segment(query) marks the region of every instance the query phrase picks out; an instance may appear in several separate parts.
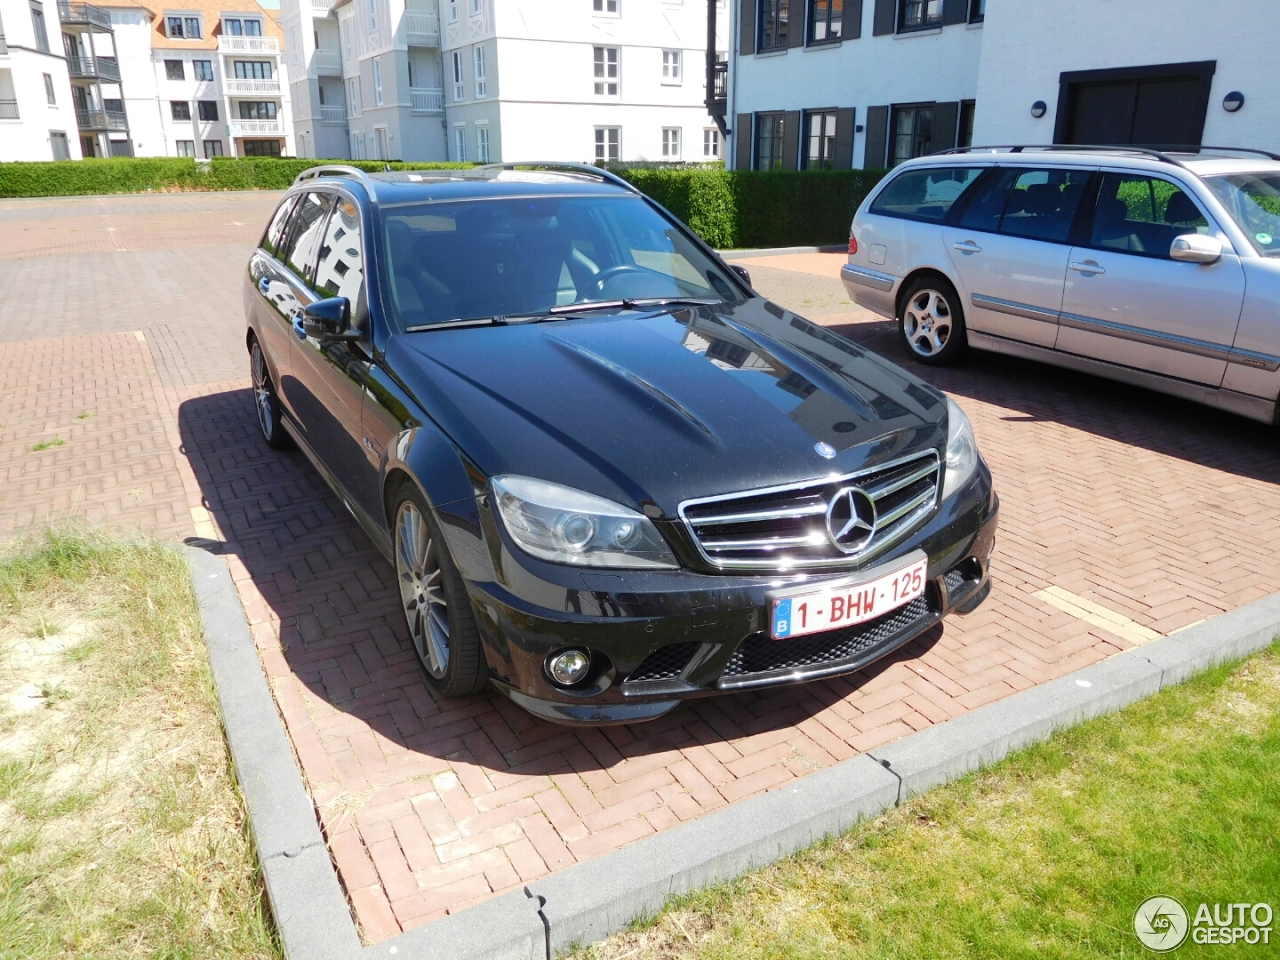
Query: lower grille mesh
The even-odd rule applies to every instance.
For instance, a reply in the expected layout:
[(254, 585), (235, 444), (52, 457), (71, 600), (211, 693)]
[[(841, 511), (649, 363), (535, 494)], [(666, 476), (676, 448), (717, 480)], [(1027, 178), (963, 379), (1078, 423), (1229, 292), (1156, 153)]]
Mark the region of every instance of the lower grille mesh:
[(627, 677), (627, 682), (663, 680), (677, 679), (694, 654), (701, 647), (701, 642), (684, 642), (666, 645), (655, 650)]

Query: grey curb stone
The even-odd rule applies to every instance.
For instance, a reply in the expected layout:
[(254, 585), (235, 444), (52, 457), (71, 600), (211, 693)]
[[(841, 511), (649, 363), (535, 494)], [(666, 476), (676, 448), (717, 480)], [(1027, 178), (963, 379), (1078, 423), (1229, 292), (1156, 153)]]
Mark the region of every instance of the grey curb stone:
[(528, 890), (544, 901), (542, 911), (548, 923), (550, 956), (602, 939), (637, 918), (658, 912), (669, 897), (734, 878), (846, 830), (863, 817), (874, 815), (895, 804), (899, 781), (865, 754), (657, 834), (645, 840), (530, 883)]

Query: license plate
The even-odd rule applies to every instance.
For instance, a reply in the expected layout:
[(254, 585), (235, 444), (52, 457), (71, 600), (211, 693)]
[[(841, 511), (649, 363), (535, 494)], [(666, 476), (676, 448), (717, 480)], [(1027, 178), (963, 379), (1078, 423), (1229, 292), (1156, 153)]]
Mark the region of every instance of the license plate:
[(785, 639), (854, 625), (876, 618), (901, 607), (924, 593), (928, 560), (923, 557), (909, 565), (864, 583), (834, 587), (774, 599), (772, 605), (771, 632), (773, 639)]

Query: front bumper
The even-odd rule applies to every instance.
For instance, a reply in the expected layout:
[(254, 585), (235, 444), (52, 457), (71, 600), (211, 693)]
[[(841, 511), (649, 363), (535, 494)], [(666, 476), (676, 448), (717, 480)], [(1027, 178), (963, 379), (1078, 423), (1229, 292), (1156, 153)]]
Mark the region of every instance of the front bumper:
[[(953, 612), (970, 613), (990, 592), (990, 563), (1000, 507), (984, 464), (966, 488), (941, 504), (929, 521), (871, 568), (833, 573), (723, 575), (690, 571), (604, 571), (599, 574), (516, 558), (503, 542), (500, 563), (507, 582), (467, 583), (495, 686), (516, 703), (540, 717), (563, 724), (627, 724), (658, 717), (690, 698), (797, 683), (853, 672), (907, 644)], [(775, 642), (769, 635), (770, 595), (780, 589), (823, 586), (830, 582), (867, 579), (900, 566), (906, 556), (923, 551), (928, 557), (928, 583), (924, 596), (877, 619), (852, 627)], [(542, 668), (548, 654), (571, 645), (592, 651), (592, 672), (575, 690), (556, 687)]]

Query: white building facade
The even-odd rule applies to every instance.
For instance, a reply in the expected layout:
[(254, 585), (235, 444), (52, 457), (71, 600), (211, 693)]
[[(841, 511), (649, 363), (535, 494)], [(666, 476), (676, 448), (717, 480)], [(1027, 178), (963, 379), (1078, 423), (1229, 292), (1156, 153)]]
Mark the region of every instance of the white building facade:
[(1195, 0), (1066, 0), (1051, 7), (997, 0), (733, 0), (732, 45), (721, 109), (731, 130), (730, 166), (742, 169), (873, 168), (892, 166), (912, 157), (970, 144), (1134, 143), (1151, 145), (1210, 144), (1280, 151), (1280, 92), (1265, 84), (1272, 38), (1280, 31), (1280, 5), (1271, 0), (1238, 0), (1227, 10)]
[(62, 159), (81, 159), (81, 145), (68, 64), (64, 55), (57, 3), (26, 0), (0, 0), (0, 161), (44, 161)]

